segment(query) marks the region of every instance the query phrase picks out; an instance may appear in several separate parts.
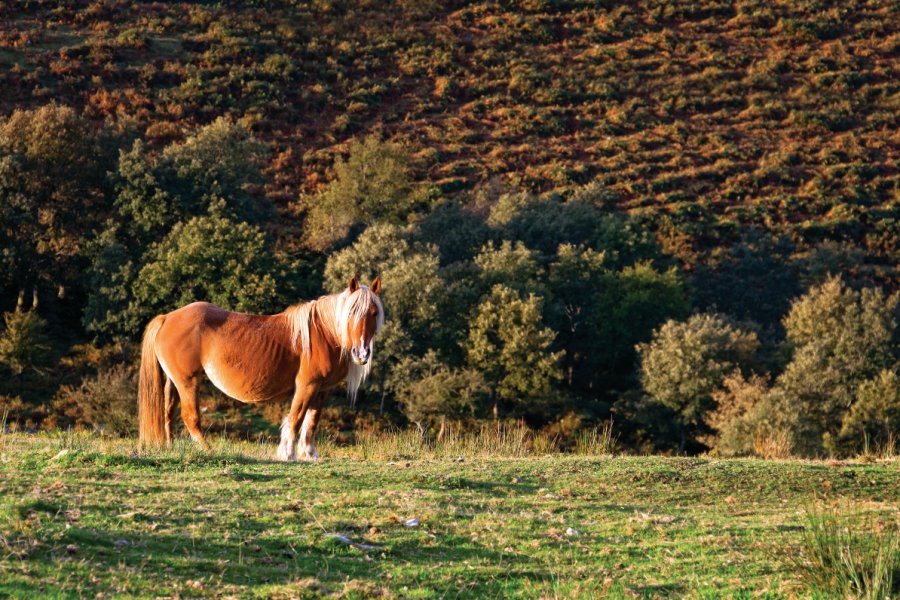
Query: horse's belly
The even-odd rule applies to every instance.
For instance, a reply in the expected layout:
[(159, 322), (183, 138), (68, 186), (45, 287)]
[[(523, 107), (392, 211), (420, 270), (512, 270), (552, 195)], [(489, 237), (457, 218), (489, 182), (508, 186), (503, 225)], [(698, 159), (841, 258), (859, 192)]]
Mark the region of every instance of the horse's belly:
[(251, 372), (220, 364), (212, 362), (204, 365), (204, 370), (208, 378), (214, 386), (227, 395), (238, 400), (249, 403), (283, 399), (292, 396), (294, 384), (294, 373), (285, 374), (284, 369), (264, 369)]

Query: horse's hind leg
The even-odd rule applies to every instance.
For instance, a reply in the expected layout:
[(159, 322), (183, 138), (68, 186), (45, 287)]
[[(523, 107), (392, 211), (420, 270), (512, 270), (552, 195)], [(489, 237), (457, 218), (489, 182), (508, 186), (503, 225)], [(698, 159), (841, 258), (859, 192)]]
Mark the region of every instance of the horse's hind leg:
[(197, 391), (198, 385), (196, 377), (179, 385), (176, 382), (177, 392), (180, 397), (181, 409), (182, 418), (188, 431), (193, 439), (205, 449), (209, 450), (210, 446), (203, 435), (200, 425), (200, 418), (199, 403)]
[(164, 389), (165, 407), (165, 431), (166, 445), (171, 444), (172, 440), (172, 424), (174, 416), (175, 405), (179, 397), (177, 389), (171, 379), (167, 378)]

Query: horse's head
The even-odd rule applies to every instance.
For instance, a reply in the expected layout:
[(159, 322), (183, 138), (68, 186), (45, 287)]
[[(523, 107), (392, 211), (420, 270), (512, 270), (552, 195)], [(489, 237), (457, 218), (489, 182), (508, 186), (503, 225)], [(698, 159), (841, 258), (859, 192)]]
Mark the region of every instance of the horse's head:
[(380, 330), (384, 322), (384, 311), (379, 296), (381, 289), (381, 283), (380, 278), (376, 277), (370, 286), (360, 285), (355, 275), (350, 281), (348, 287), (342, 294), (342, 304), (340, 312), (342, 343), (344, 350), (349, 350), (350, 356), (354, 363), (360, 366), (366, 366), (371, 359), (373, 350), (373, 338)]

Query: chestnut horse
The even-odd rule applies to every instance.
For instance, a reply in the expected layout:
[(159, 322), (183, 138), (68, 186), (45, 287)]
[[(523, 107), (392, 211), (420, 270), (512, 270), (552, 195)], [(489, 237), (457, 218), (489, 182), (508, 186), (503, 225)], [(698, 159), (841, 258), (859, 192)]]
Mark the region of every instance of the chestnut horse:
[(379, 295), (382, 283), (378, 277), (369, 286), (360, 285), (355, 276), (343, 292), (291, 307), (276, 315), (260, 316), (231, 312), (208, 303), (197, 302), (154, 318), (147, 327), (143, 339), (138, 396), (140, 439), (159, 444), (171, 442), (175, 402), (180, 399), (182, 418), (191, 437), (203, 447), (210, 448), (201, 431), (198, 401), (198, 387), (202, 373), (223, 393), (243, 402), (252, 403), (292, 399), (290, 409), (282, 424), (278, 458), (295, 461), (298, 432), (302, 422), (300, 459), (318, 459), (314, 444), (316, 427), (328, 392), (345, 381), (352, 402), (370, 369), (373, 337), (383, 326), (384, 314)]

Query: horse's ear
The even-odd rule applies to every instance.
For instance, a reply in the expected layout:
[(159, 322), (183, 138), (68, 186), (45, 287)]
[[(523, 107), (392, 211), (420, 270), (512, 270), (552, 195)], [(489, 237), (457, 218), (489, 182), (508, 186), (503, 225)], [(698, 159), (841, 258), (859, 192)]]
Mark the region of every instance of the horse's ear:
[(380, 294), (381, 288), (382, 287), (380, 277), (376, 276), (376, 277), (371, 284), (370, 288), (376, 295)]
[(359, 289), (359, 285), (357, 277), (354, 275), (351, 279), (348, 285), (348, 286), (350, 293), (353, 293)]

